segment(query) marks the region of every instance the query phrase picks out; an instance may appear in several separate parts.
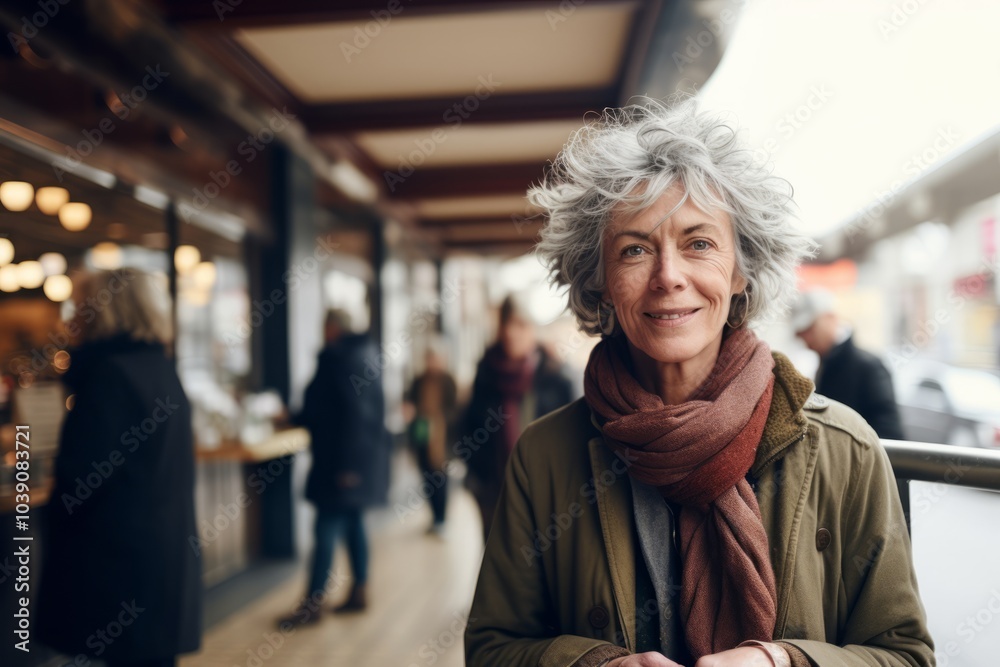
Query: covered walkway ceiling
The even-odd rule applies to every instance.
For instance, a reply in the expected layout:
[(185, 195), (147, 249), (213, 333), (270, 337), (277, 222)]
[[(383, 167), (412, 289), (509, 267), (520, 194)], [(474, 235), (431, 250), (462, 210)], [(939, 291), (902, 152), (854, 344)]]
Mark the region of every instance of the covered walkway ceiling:
[[(262, 235), (270, 233), (269, 159), (251, 161), (236, 154), (249, 138), (284, 112), (295, 118), (279, 138), (288, 150), (306, 160), (317, 177), (319, 206), (363, 226), (377, 218), (391, 220), (414, 231), (412, 237), (438, 255), (461, 249), (486, 253), (520, 253), (533, 246), (540, 224), (523, 196), (588, 112), (622, 104), (637, 93), (660, 97), (701, 86), (718, 65), (726, 41), (708, 30), (723, 10), (732, 12), (733, 0), (425, 0), (91, 0), (66, 4), (30, 42), (0, 58), (0, 129), (29, 141), (41, 137), (55, 155), (81, 146), (81, 131), (112, 122), (85, 162), (116, 175), (123, 186), (145, 185), (159, 189), (181, 205), (206, 199), (207, 186), (237, 156), (244, 170), (200, 205), (237, 216)], [(149, 98), (119, 115), (120, 96), (134, 91), (153, 65), (170, 74), (140, 93)], [(0, 24), (15, 31), (35, 0), (11, 0), (0, 7)]]
[[(651, 45), (677, 32), (677, 26), (699, 17), (692, 6), (712, 4), (642, 0), (611, 2), (540, 2), (536, 0), (493, 2), (351, 0), (347, 2), (244, 0), (229, 11), (219, 11), (219, 3), (165, 0), (159, 4), (166, 19), (183, 27), (194, 42), (267, 104), (294, 110), (316, 144), (335, 160), (348, 159), (377, 187), (382, 208), (391, 218), (417, 225), (448, 248), (522, 251), (532, 244), (540, 225), (523, 196), (588, 112), (619, 104), (638, 91), (641, 80), (657, 79), (670, 89), (682, 78), (671, 60), (652, 62)], [(707, 55), (708, 73), (718, 61), (717, 52)]]

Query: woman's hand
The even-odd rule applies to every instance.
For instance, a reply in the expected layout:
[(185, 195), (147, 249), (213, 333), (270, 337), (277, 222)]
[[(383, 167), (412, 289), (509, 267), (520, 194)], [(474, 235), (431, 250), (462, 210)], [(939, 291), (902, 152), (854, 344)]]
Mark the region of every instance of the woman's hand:
[(704, 656), (698, 660), (694, 667), (775, 667), (769, 654), (761, 648), (753, 646), (745, 646), (732, 649), (709, 655)]
[(604, 667), (683, 667), (683, 666), (667, 658), (660, 653), (656, 652), (647, 652), (614, 659), (607, 663)]

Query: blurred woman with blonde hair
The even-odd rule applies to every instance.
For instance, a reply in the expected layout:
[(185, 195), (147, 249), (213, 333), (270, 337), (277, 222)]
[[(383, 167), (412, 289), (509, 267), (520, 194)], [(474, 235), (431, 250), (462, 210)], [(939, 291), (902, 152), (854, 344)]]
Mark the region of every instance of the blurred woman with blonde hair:
[(64, 421), (55, 466), (55, 485), (50, 499), (39, 602), (38, 632), (41, 640), (64, 653), (99, 658), (111, 665), (174, 665), (177, 655), (199, 649), (201, 628), (201, 569), (194, 509), (194, 444), (190, 407), (167, 350), (172, 336), (168, 295), (154, 276), (134, 269), (90, 273), (75, 282), (75, 314), (66, 327), (76, 346), (70, 350), (71, 366), (64, 376), (72, 408)]

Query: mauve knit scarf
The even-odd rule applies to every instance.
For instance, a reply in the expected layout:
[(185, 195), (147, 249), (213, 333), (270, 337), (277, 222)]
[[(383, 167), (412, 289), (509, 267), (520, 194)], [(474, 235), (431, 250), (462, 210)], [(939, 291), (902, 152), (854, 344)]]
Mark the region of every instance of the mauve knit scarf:
[(603, 340), (591, 353), (586, 371), (585, 398), (603, 426), (603, 435), (613, 449), (628, 456), (630, 475), (639, 481), (656, 486), (665, 498), (681, 505), (679, 525), (682, 566), (681, 615), (688, 646), (694, 658), (730, 649), (747, 640), (771, 641), (776, 619), (776, 588), (768, 550), (768, 542), (755, 495), (745, 477), (753, 462), (768, 414), (773, 387), (773, 360), (768, 346), (747, 329), (737, 329), (725, 337), (716, 364), (706, 381), (683, 403), (666, 406), (658, 395), (646, 391), (633, 376), (627, 343), (622, 336)]

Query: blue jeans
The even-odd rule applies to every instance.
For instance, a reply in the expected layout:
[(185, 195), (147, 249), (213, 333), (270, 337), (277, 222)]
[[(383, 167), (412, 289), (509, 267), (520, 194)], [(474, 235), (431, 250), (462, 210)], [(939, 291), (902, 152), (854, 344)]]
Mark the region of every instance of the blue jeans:
[(315, 546), (307, 595), (319, 598), (319, 594), (325, 590), (332, 565), (334, 548), (338, 532), (342, 532), (346, 541), (355, 585), (366, 584), (368, 572), (368, 543), (361, 509), (345, 509), (337, 511), (327, 511), (317, 510), (314, 532)]

